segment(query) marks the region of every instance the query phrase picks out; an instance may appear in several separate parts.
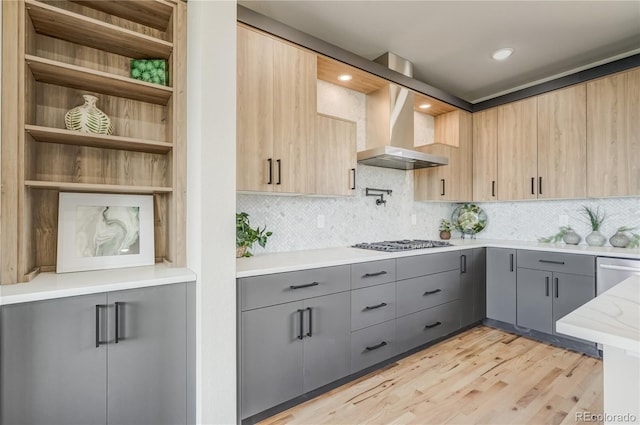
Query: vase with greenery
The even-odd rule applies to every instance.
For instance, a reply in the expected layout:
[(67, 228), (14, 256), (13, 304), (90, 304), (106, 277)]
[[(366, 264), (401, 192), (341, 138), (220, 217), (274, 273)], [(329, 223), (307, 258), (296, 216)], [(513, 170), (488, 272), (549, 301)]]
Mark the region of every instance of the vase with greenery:
[(239, 213), (236, 213), (236, 258), (253, 256), (250, 250), (256, 242), (262, 247), (264, 248), (267, 242), (268, 237), (272, 235), (272, 231), (266, 231), (266, 225), (261, 230), (260, 226), (256, 227), (255, 229), (251, 227), (247, 213), (243, 212)]
[(599, 232), (599, 230), (606, 216), (604, 212), (605, 211), (601, 212), (599, 206), (595, 210), (586, 206), (583, 206), (582, 214), (587, 218), (592, 230), (592, 231), (585, 239), (588, 245), (593, 246), (603, 246), (607, 241), (606, 237)]
[(445, 240), (449, 240), (451, 237), (451, 231), (455, 228), (453, 224), (450, 220), (446, 219), (441, 219), (441, 221), (439, 227), (440, 235), (440, 239)]
[(633, 227), (623, 226), (618, 228), (615, 234), (610, 237), (609, 242), (613, 247), (625, 248), (631, 243), (631, 238), (625, 233), (636, 228)]
[(560, 226), (557, 234), (547, 237), (538, 238), (539, 242), (548, 243), (556, 243), (562, 241), (568, 244), (576, 245), (580, 242), (581, 238), (570, 226)]

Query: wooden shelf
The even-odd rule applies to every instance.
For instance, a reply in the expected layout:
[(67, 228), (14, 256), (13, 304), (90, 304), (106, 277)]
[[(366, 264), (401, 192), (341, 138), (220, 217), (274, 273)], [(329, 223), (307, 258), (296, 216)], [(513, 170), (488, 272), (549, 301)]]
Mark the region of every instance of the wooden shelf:
[(130, 78), (118, 76), (103, 72), (29, 55), (25, 55), (25, 60), (34, 77), (37, 81), (64, 86), (76, 89), (105, 94), (162, 105), (166, 105), (173, 94), (173, 88), (144, 82)]
[(70, 0), (73, 2), (85, 6), (116, 16), (154, 28), (158, 29), (162, 31), (166, 31), (171, 19), (173, 10), (172, 6), (166, 2), (162, 1), (137, 0), (119, 1), (89, 0)]
[(167, 193), (173, 192), (171, 187), (151, 186), (137, 186), (81, 183), (43, 181), (29, 180), (25, 180), (25, 186), (36, 189), (58, 190), (62, 191), (81, 192), (112, 193), (135, 194), (144, 194)]
[(36, 32), (42, 34), (74, 43), (129, 57), (137, 59), (151, 58), (160, 59), (168, 59), (173, 51), (173, 43), (155, 38), (77, 14), (33, 0), (25, 0), (25, 4)]
[[(389, 82), (379, 77), (338, 61), (323, 56), (317, 55), (317, 78), (324, 81), (366, 94), (368, 94), (383, 87), (388, 86)], [(342, 81), (338, 79), (338, 75), (347, 74), (352, 76), (352, 79), (348, 81)]]
[[(455, 111), (457, 110), (457, 108), (446, 103), (425, 95), (418, 93), (414, 93), (414, 111), (416, 111), (428, 115), (435, 116)], [(423, 109), (419, 107), (423, 104), (430, 104), (431, 108)]]
[(131, 151), (163, 154), (172, 150), (172, 144), (167, 142), (162, 142), (135, 138), (87, 133), (34, 125), (25, 125), (25, 129), (37, 142), (62, 144)]

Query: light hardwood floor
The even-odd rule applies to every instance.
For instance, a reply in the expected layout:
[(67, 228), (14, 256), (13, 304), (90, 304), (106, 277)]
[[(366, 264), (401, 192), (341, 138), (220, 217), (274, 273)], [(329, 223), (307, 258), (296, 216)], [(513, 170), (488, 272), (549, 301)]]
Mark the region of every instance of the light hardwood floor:
[(576, 412), (603, 413), (603, 376), (601, 360), (596, 359), (484, 326), (480, 326), (426, 349), (300, 405), (265, 420), (261, 424), (277, 425), (284, 424), (538, 424), (562, 424), (577, 423)]

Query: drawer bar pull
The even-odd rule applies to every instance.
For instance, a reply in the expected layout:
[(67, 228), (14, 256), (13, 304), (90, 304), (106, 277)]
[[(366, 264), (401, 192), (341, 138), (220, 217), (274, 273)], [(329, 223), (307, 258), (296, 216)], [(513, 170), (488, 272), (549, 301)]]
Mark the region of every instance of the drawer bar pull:
[(297, 311), (299, 315), (299, 334), (297, 338), (301, 341), (304, 337), (304, 330), (303, 332), (304, 324), (304, 314), (305, 310), (303, 309), (298, 309)]
[(367, 273), (363, 275), (362, 274), (362, 278), (374, 277), (383, 275), (387, 274), (387, 272), (383, 270), (384, 271), (381, 271), (373, 273)]
[(312, 309), (311, 307), (307, 307), (306, 309), (309, 313), (309, 324), (308, 331), (306, 335), (309, 337), (312, 337), (313, 320), (312, 317)]
[(364, 309), (364, 311), (372, 310), (387, 306), (387, 303), (383, 302), (377, 305), (371, 306), (366, 306)]
[(559, 261), (549, 260), (539, 259), (539, 262), (543, 263), (556, 264), (563, 265), (566, 263), (563, 261)]
[(425, 325), (425, 329), (428, 329), (436, 327), (442, 324), (440, 321), (438, 321), (430, 325)]
[(374, 346), (368, 347), (370, 346), (365, 347), (367, 351), (372, 351), (383, 347), (387, 345), (387, 343), (386, 341), (382, 341), (381, 343)]
[(317, 286), (320, 284), (317, 282), (311, 282), (311, 283), (300, 285), (291, 285), (290, 288), (292, 290), (305, 288), (310, 287)]
[(432, 291), (427, 291), (422, 295), (425, 296), (426, 296), (438, 293), (442, 291), (441, 289), (437, 289)]

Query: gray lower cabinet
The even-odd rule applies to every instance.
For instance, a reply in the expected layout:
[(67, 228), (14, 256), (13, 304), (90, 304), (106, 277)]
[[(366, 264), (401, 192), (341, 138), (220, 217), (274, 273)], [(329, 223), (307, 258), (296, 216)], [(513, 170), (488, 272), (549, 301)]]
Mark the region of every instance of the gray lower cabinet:
[(519, 268), (517, 272), (517, 325), (551, 334), (553, 329), (552, 306), (552, 273), (548, 271)]
[(516, 249), (494, 248), (487, 248), (486, 255), (486, 317), (492, 319), (516, 325)]
[(187, 283), (2, 306), (0, 346), (2, 355), (0, 359), (0, 423), (8, 425), (21, 424), (187, 424), (187, 417), (194, 418), (188, 407), (194, 405), (188, 394), (194, 394), (187, 387), (187, 382), (193, 382), (193, 361), (189, 326), (196, 327), (190, 310), (194, 303), (187, 296)]
[(460, 328), (460, 304), (458, 300), (450, 302), (396, 319), (396, 339), (399, 351), (404, 352), (455, 331)]
[(465, 250), (460, 252), (461, 259), (460, 280), (460, 318), (462, 327), (467, 326), (480, 321), (486, 317), (486, 282), (485, 278), (486, 264), (486, 250), (483, 248)]
[(362, 329), (352, 333), (351, 338), (351, 371), (354, 373), (363, 369), (381, 362), (401, 352), (398, 347), (396, 341), (396, 320), (392, 320)]

